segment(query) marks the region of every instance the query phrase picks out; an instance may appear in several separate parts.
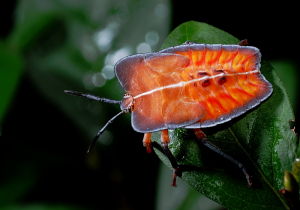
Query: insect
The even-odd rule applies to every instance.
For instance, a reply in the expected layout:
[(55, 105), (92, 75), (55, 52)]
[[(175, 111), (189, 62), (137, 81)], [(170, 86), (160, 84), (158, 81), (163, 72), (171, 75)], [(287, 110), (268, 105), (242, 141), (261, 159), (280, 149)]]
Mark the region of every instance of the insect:
[(255, 107), (270, 96), (272, 92), (272, 86), (260, 72), (260, 64), (261, 54), (257, 48), (249, 46), (212, 44), (199, 44), (187, 42), (181, 45), (165, 49), (158, 52), (133, 55), (121, 59), (115, 66), (115, 74), (126, 93), (121, 101), (107, 99), (75, 91), (64, 91), (69, 94), (85, 97), (93, 100), (120, 104), (121, 111), (106, 123), (98, 132), (89, 149), (93, 147), (98, 138), (112, 121), (123, 113), (131, 112), (131, 123), (134, 130), (138, 132), (144, 133), (143, 144), (150, 153), (153, 146), (158, 146), (151, 141), (151, 132), (161, 131), (161, 147), (170, 160), (174, 170), (173, 185), (176, 185), (176, 176), (181, 176), (181, 170), (168, 147), (169, 141), (168, 129), (184, 128), (193, 129), (197, 138), (205, 145), (222, 155), (240, 167), (245, 175), (250, 186), (250, 178), (243, 165), (221, 151), (215, 146), (207, 141), (206, 137), (201, 128), (211, 127), (229, 121)]

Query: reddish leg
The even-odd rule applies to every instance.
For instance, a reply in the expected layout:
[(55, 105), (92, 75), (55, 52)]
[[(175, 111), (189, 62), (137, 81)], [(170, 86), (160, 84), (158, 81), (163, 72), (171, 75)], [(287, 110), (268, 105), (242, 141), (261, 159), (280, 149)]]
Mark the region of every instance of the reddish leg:
[(181, 176), (181, 170), (180, 170), (176, 160), (172, 153), (171, 152), (168, 147), (168, 145), (170, 141), (168, 133), (168, 130), (162, 130), (161, 133), (161, 145), (160, 145), (156, 142), (152, 142), (151, 139), (151, 133), (145, 133), (143, 139), (143, 144), (146, 149), (147, 152), (150, 153), (152, 152), (152, 147), (154, 147), (166, 155), (166, 156), (169, 160), (174, 170), (173, 177), (172, 186), (176, 186), (176, 178), (177, 176)]
[(168, 158), (173, 168), (173, 173), (172, 186), (176, 186), (176, 180), (177, 176), (181, 177), (182, 173), (182, 171), (175, 158), (171, 152), (168, 147), (168, 145), (170, 141), (169, 137), (168, 130), (162, 130), (161, 133), (161, 141), (163, 150), (165, 154)]
[(162, 130), (161, 133), (161, 142), (163, 147), (165, 146), (169, 146), (168, 145), (170, 141), (169, 137), (168, 130)]
[(238, 45), (243, 46), (248, 46), (248, 40), (246, 39), (242, 40), (238, 43)]
[(152, 151), (152, 146), (151, 137), (151, 133), (145, 133), (143, 139), (143, 146), (147, 148), (146, 149), (147, 153), (151, 153)]
[(238, 161), (229, 155), (225, 153), (219, 148), (215, 145), (207, 140), (205, 133), (200, 129), (194, 129), (194, 132), (197, 138), (198, 139), (199, 139), (202, 144), (207, 147), (213, 151), (217, 153), (237, 166), (237, 167), (241, 169), (248, 183), (248, 186), (250, 186), (252, 185), (252, 181), (250, 176), (243, 164)]
[(194, 132), (197, 138), (197, 139), (202, 140), (204, 138), (206, 138), (206, 134), (200, 129), (194, 129)]

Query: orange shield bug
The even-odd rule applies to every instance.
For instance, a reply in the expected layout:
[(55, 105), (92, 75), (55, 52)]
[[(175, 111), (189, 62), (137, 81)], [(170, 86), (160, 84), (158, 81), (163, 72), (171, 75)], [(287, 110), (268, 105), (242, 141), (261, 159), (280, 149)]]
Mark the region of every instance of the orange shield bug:
[(194, 129), (196, 137), (201, 140), (207, 146), (239, 166), (245, 175), (250, 186), (251, 182), (248, 174), (242, 164), (222, 152), (215, 146), (207, 142), (205, 134), (199, 129), (214, 126), (228, 121), (242, 114), (255, 107), (270, 96), (272, 92), (272, 86), (260, 72), (260, 63), (261, 55), (258, 49), (250, 46), (211, 44), (199, 44), (188, 42), (181, 45), (165, 49), (155, 53), (138, 54), (126, 57), (117, 62), (115, 66), (115, 74), (126, 93), (121, 101), (106, 99), (74, 91), (64, 91), (67, 93), (84, 97), (94, 100), (120, 104), (121, 111), (110, 120), (106, 124), (97, 134), (89, 150), (95, 143), (108, 124), (123, 113), (131, 112), (131, 123), (134, 130), (138, 132), (145, 133), (143, 143), (149, 153), (152, 147), (157, 145), (151, 143), (151, 133), (155, 131), (161, 131), (162, 149), (170, 160), (173, 167), (175, 169), (173, 182), (175, 186), (176, 176), (181, 174), (180, 168), (168, 147), (169, 140), (168, 129), (185, 128)]

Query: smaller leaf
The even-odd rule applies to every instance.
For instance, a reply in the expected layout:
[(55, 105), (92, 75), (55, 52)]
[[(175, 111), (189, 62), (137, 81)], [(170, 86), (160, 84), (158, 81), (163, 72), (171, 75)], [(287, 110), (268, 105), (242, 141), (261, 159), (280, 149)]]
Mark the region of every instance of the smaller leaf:
[(239, 40), (233, 36), (219, 29), (209, 25), (205, 23), (201, 23), (194, 21), (190, 21), (181, 25), (173, 30), (165, 41), (162, 46), (162, 48), (166, 48), (171, 46), (175, 46), (181, 44), (182, 44), (187, 41), (190, 41), (198, 43), (215, 44), (236, 44), (240, 41)]

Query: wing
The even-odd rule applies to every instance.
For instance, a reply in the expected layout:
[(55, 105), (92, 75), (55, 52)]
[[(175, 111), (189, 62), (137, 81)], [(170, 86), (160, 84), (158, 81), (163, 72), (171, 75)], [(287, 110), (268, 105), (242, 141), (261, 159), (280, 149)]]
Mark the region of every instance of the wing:
[(272, 91), (272, 86), (261, 74), (259, 70), (260, 66), (260, 53), (258, 49), (254, 47), (231, 45), (184, 44), (179, 46), (168, 48), (157, 53), (136, 55), (127, 57), (118, 62), (115, 68), (116, 75), (126, 92), (133, 96), (135, 101), (132, 116), (132, 125), (135, 130), (141, 132), (150, 132), (165, 129), (171, 129), (181, 127), (193, 128), (210, 127), (227, 121), (244, 113), (250, 109), (256, 106), (271, 95)]
[(199, 78), (199, 71), (202, 75), (206, 75), (207, 79), (196, 83), (196, 87), (190, 89), (190, 97), (199, 102), (204, 110), (204, 116), (197, 122), (191, 125), (185, 126), (188, 128), (197, 128), (210, 127), (230, 120), (235, 117), (239, 116), (259, 104), (271, 95), (272, 91), (272, 86), (259, 71), (260, 67), (260, 61), (261, 55), (258, 49), (254, 47), (234, 45), (215, 45), (193, 44), (187, 44), (165, 49), (160, 52), (167, 53), (174, 53), (186, 56), (191, 60), (190, 68), (186, 68), (186, 73), (185, 77), (191, 76)]
[(196, 122), (203, 116), (203, 110), (197, 101), (191, 100), (186, 94), (188, 90), (188, 85), (183, 86), (181, 85), (182, 79), (181, 75), (189, 64), (190, 66), (190, 59), (187, 57), (182, 55), (167, 53), (156, 53), (152, 54), (143, 54), (127, 57), (118, 62), (115, 67), (115, 71), (116, 75), (126, 92), (134, 97), (134, 108), (132, 112), (132, 125), (135, 130), (141, 132), (150, 132), (165, 129), (172, 129), (185, 126)]

